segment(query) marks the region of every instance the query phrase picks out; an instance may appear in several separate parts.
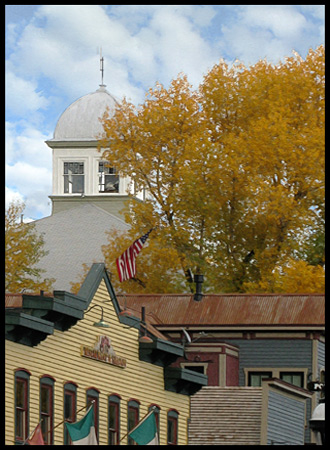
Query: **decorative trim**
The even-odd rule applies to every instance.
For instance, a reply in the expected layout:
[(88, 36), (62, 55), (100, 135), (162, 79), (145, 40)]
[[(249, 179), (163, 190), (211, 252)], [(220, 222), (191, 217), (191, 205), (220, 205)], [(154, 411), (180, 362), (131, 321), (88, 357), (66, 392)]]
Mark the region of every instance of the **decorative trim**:
[(206, 386), (208, 381), (208, 377), (206, 375), (195, 372), (188, 369), (169, 367), (164, 367), (164, 373), (165, 389), (167, 390), (185, 395), (192, 395), (198, 391), (202, 386)]
[(54, 324), (51, 322), (25, 313), (21, 311), (16, 311), (5, 309), (5, 338), (12, 341), (25, 345), (32, 346), (36, 346), (49, 335), (54, 333)]
[(156, 337), (152, 337), (152, 342), (139, 342), (139, 356), (140, 360), (160, 366), (165, 367), (176, 361), (177, 358), (184, 356), (184, 348), (180, 345), (169, 341), (165, 341)]

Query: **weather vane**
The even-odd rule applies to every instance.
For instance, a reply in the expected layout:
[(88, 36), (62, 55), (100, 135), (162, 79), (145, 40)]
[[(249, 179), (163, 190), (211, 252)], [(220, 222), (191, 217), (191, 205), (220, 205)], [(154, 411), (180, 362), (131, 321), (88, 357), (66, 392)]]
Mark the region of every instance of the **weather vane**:
[(104, 70), (104, 58), (102, 56), (102, 47), (100, 47), (100, 63), (101, 79), (101, 85), (99, 86), (104, 86), (103, 82)]

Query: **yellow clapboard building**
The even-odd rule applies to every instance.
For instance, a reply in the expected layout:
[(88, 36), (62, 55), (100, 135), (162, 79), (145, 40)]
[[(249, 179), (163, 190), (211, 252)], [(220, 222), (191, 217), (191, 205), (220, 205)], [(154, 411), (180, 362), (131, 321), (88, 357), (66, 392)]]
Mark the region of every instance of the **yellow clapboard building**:
[(64, 291), (54, 291), (53, 296), (39, 295), (8, 295), (6, 307), (5, 388), (5, 445), (23, 444), (40, 421), (45, 443), (59, 445), (71, 444), (63, 421), (76, 422), (84, 416), (87, 405), (93, 402), (97, 438), (100, 445), (134, 444), (127, 434), (154, 406), (161, 445), (187, 445), (187, 430), (190, 411), (190, 396), (208, 382), (206, 376), (186, 369), (174, 368), (170, 366), (177, 358), (184, 355), (182, 346), (168, 341), (164, 336), (145, 321), (140, 311), (121, 310), (118, 303), (104, 264), (93, 264), (78, 294), (74, 295)]

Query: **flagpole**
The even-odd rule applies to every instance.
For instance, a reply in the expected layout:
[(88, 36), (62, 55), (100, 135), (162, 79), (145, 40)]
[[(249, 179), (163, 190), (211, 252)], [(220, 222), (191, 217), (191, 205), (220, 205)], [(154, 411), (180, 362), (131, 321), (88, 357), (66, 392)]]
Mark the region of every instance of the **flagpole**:
[[(89, 407), (94, 404), (95, 400), (93, 400), (85, 406), (79, 409), (76, 413), (77, 414), (83, 410)], [(49, 430), (47, 434), (48, 434), (53, 431), (58, 427), (64, 423), (65, 422), (67, 422), (67, 419), (65, 419), (63, 420), (54, 427)]]
[(153, 406), (150, 411), (149, 410), (142, 419), (136, 424), (134, 428), (128, 431), (120, 440), (116, 445), (119, 445), (121, 441), (125, 439), (128, 435), (130, 433), (134, 431), (146, 417), (152, 413), (156, 408), (156, 406)]
[(44, 419), (42, 418), (30, 434), (23, 443), (22, 445), (25, 445), (26, 443), (31, 437), (37, 428)]

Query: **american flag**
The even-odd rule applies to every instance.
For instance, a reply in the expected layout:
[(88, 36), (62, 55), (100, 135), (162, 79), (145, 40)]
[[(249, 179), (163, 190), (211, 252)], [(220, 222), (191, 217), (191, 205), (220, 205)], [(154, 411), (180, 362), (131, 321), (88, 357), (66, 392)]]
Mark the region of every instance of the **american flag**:
[(134, 277), (136, 273), (136, 267), (135, 260), (137, 255), (138, 255), (147, 239), (152, 229), (144, 235), (138, 239), (126, 250), (123, 253), (120, 257), (116, 259), (116, 261), (119, 277), (120, 283)]

